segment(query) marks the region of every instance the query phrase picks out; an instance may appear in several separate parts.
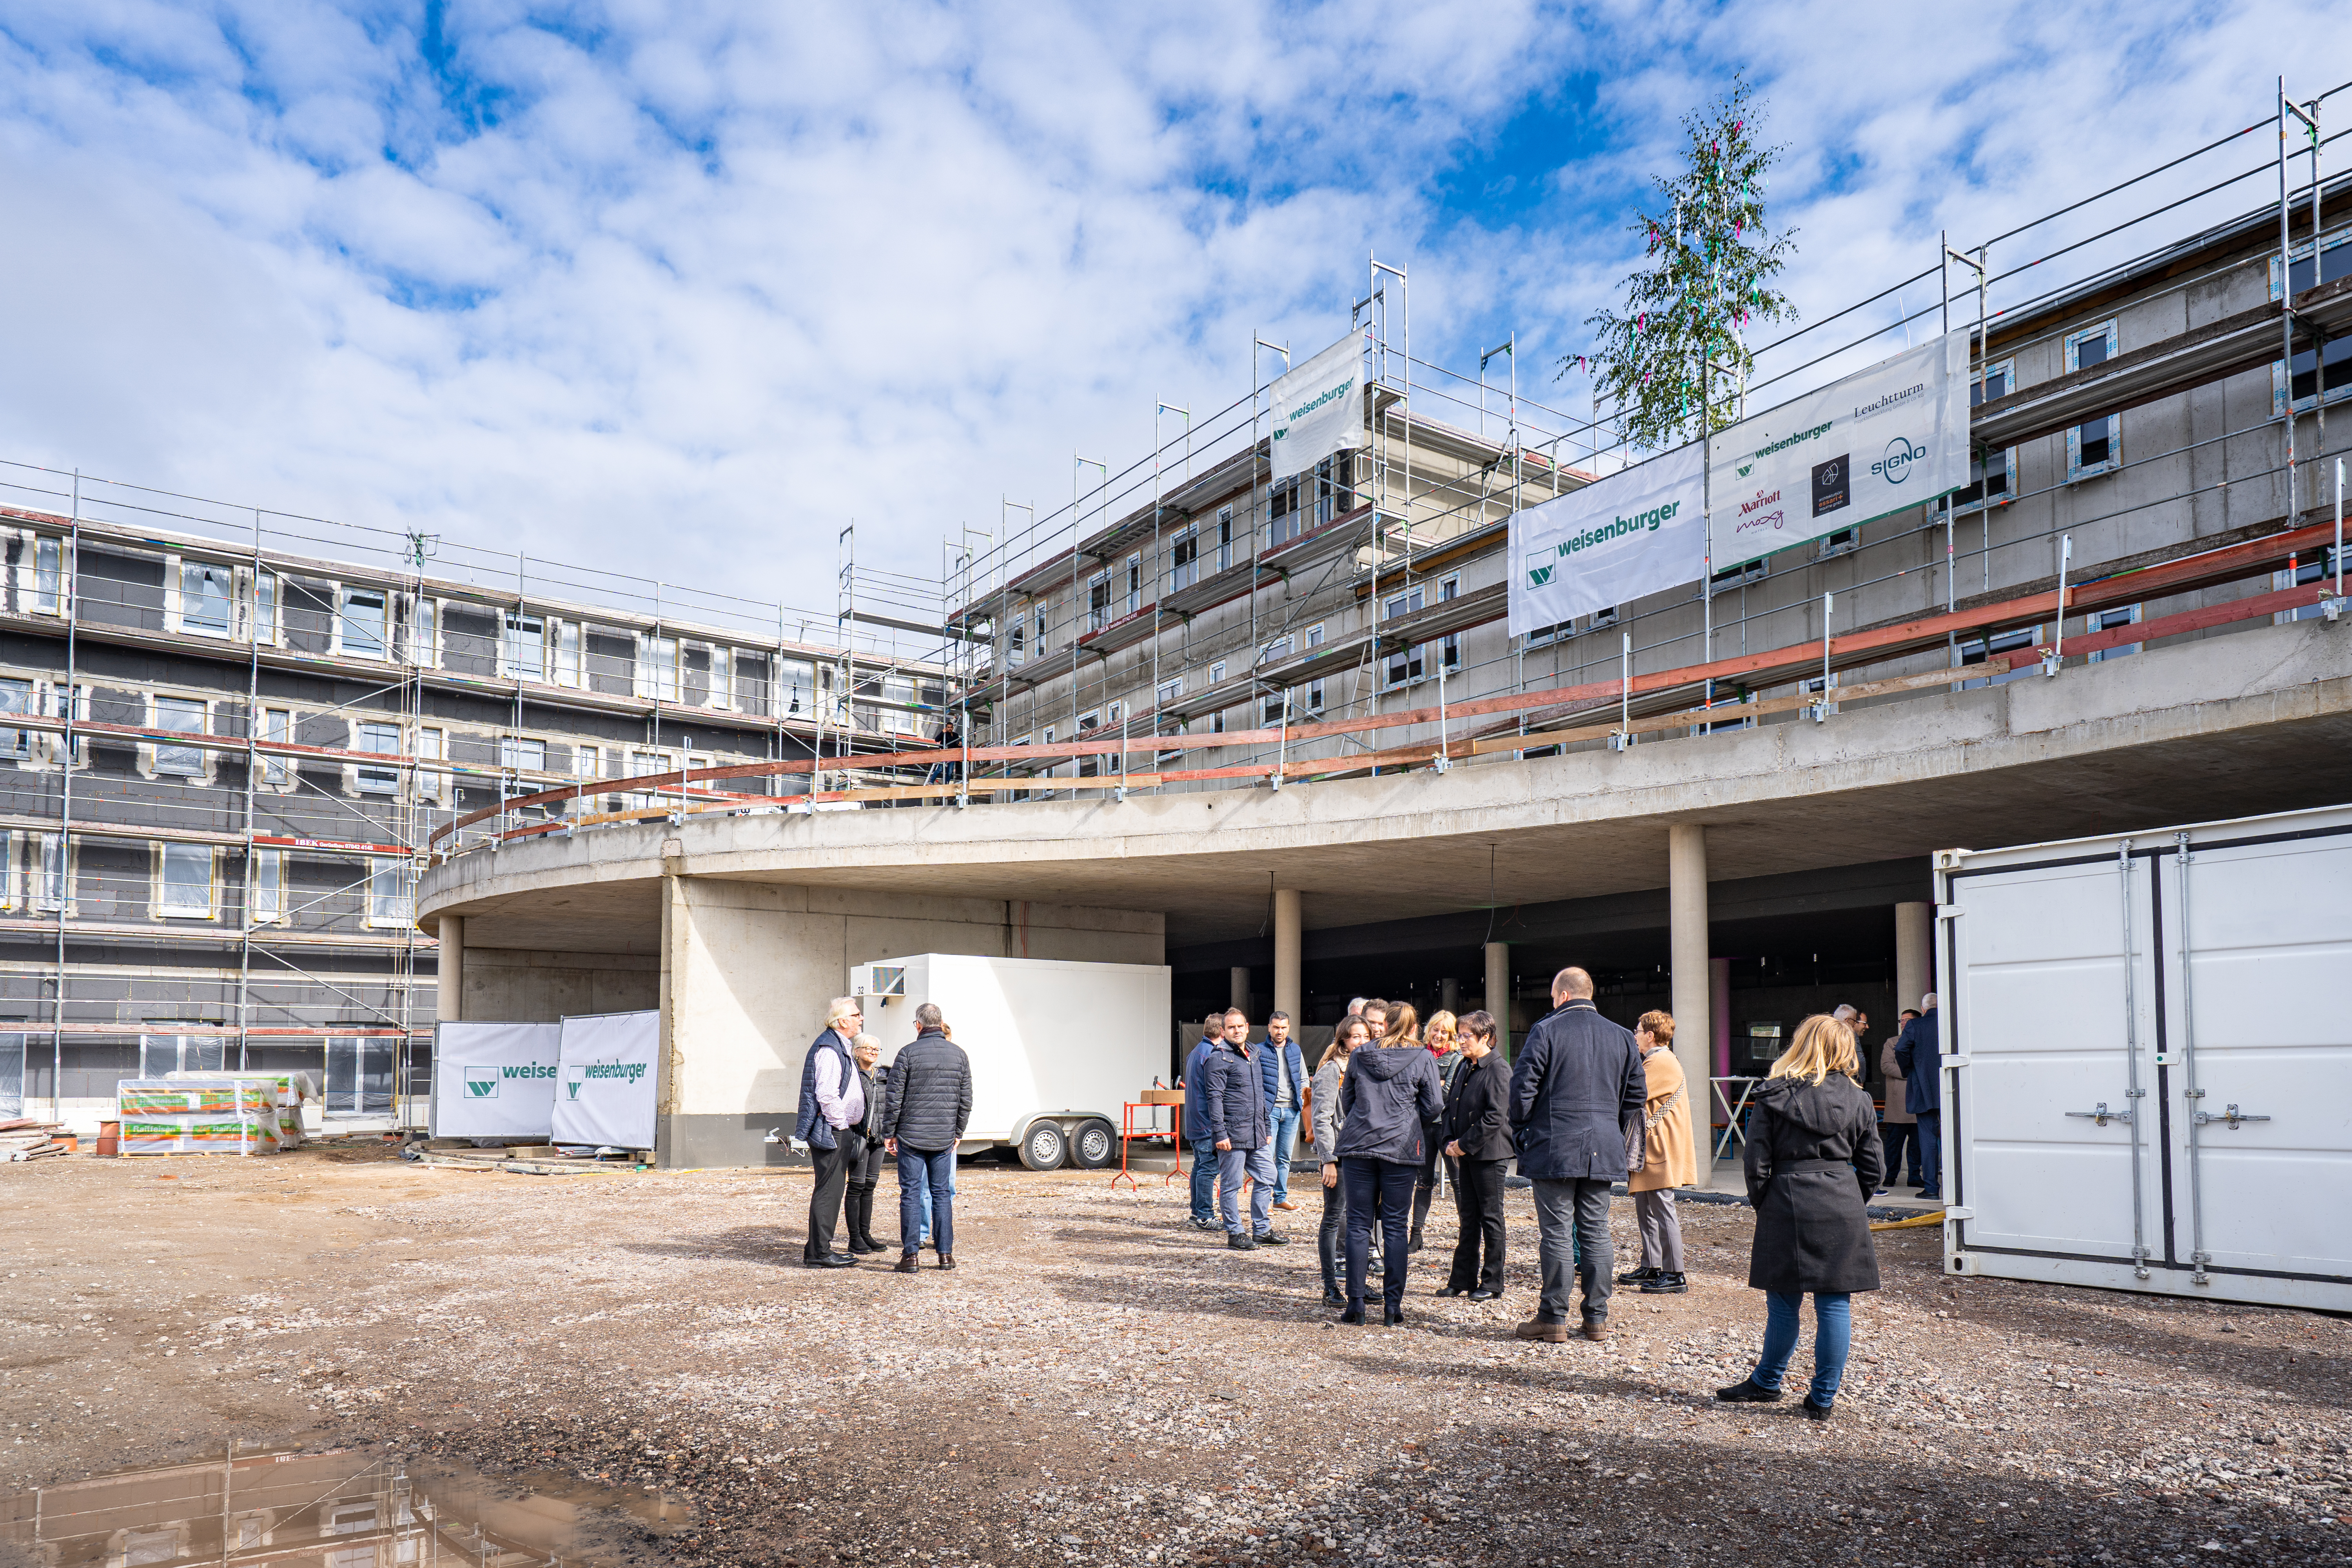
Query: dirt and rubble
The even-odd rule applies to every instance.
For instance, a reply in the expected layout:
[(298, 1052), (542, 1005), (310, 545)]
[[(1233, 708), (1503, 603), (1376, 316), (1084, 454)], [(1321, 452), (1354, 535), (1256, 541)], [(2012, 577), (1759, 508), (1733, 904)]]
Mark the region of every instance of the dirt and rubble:
[[(1934, 1229), (1880, 1235), (1886, 1289), (1856, 1300), (1854, 1358), (1832, 1423), (1805, 1421), (1795, 1405), (1715, 1407), (1706, 1396), (1753, 1363), (1761, 1299), (1744, 1286), (1750, 1215), (1742, 1207), (1685, 1205), (1693, 1289), (1680, 1298), (1620, 1293), (1608, 1343), (1527, 1344), (1508, 1332), (1534, 1304), (1534, 1224), (1526, 1193), (1511, 1194), (1511, 1289), (1494, 1305), (1433, 1299), (1454, 1226), (1433, 1222), (1400, 1331), (1339, 1327), (1318, 1300), (1312, 1197), (1279, 1221), (1299, 1244), (1238, 1254), (1190, 1226), (1181, 1185), (1114, 1192), (1103, 1174), (965, 1164), (956, 1272), (811, 1271), (799, 1267), (806, 1173), (696, 1173), (533, 1177), (420, 1169), (364, 1145), (256, 1159), (68, 1160), (0, 1167), (2, 1492), (218, 1450), (226, 1438), (349, 1447), (658, 1489), (692, 1503), (694, 1523), (644, 1548), (663, 1563), (729, 1564), (1341, 1562), (1428, 1565), (1658, 1562), (2053, 1564), (2231, 1561), (2339, 1563), (2352, 1557), (2352, 1322), (2315, 1314), (1942, 1277)], [(1615, 1226), (1622, 1254), (1633, 1230), (1622, 1199)]]

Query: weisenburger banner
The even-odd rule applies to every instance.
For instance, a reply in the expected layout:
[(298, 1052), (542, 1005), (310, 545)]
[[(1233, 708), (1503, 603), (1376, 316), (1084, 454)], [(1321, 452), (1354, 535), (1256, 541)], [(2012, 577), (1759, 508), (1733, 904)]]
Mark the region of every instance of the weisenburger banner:
[(1272, 475), (1276, 480), (1305, 471), (1336, 452), (1365, 445), (1361, 401), (1363, 339), (1354, 332), (1274, 382), (1271, 393), (1272, 409), (1270, 459)]
[(1712, 443), (1711, 506), (1713, 556), (1719, 564), (1742, 562), (1932, 500), (1968, 483), (1968, 334), (1956, 332), (1717, 433)]
[(449, 1020), (436, 1025), (431, 1131), (436, 1137), (548, 1137), (551, 1130), (561, 1056), (562, 1027), (559, 1024)]
[(1698, 578), (1706, 553), (1701, 447), (1693, 443), (1515, 514), (1509, 520), (1510, 559), (1515, 565), (1508, 599), (1510, 633), (1516, 637)]
[(626, 1014), (566, 1016), (562, 1023), (561, 1060), (550, 1142), (559, 1144), (593, 1144), (632, 1149), (653, 1149), (656, 1138), (659, 1013), (650, 1011)]

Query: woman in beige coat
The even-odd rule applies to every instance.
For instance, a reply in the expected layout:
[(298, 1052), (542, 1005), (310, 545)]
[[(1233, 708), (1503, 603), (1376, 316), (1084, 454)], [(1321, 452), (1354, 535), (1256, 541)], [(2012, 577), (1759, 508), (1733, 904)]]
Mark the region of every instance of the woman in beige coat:
[(1654, 1010), (1642, 1016), (1635, 1027), (1635, 1041), (1643, 1057), (1646, 1083), (1643, 1164), (1629, 1175), (1627, 1190), (1633, 1196), (1643, 1247), (1642, 1267), (1618, 1277), (1619, 1283), (1637, 1284), (1644, 1294), (1685, 1293), (1687, 1289), (1674, 1188), (1696, 1184), (1696, 1175), (1690, 1100), (1685, 1074), (1671, 1048), (1675, 1025), (1670, 1014)]

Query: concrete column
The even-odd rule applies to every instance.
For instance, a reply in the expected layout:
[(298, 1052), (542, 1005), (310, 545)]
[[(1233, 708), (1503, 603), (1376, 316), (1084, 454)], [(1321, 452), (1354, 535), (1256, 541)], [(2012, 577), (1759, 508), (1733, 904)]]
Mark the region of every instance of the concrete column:
[(1701, 824), (1670, 825), (1669, 860), (1671, 999), (1676, 1027), (1675, 1049), (1696, 1103), (1702, 1103), (1701, 1091), (1710, 1075), (1714, 1030), (1711, 1024), (1708, 909), (1705, 829)]
[(1496, 1020), (1497, 1032), (1496, 1047), (1508, 1057), (1512, 1055), (1510, 948), (1507, 942), (1486, 942), (1484, 948), (1486, 980), (1486, 1008)]
[(442, 915), (437, 921), (436, 1019), (440, 1021), (460, 1021), (463, 1017), (464, 953), (464, 918)]
[(1251, 970), (1244, 966), (1235, 966), (1231, 969), (1229, 1006), (1248, 1013), (1251, 997)]
[(1895, 928), (1895, 995), (1897, 1009), (1918, 1008), (1924, 994), (1935, 987), (1932, 906), (1926, 902), (1900, 902), (1894, 906)]
[(1304, 1026), (1301, 962), (1301, 909), (1299, 889), (1276, 889), (1275, 894), (1274, 1009), (1288, 1014), (1294, 1031)]
[(1440, 980), (1439, 1005), (1441, 1010), (1459, 1014), (1461, 1008), (1459, 979), (1448, 977)]
[(1731, 1026), (1729, 1001), (1730, 960), (1725, 957), (1714, 957), (1709, 960), (1709, 997), (1713, 1057), (1717, 1076), (1729, 1076)]

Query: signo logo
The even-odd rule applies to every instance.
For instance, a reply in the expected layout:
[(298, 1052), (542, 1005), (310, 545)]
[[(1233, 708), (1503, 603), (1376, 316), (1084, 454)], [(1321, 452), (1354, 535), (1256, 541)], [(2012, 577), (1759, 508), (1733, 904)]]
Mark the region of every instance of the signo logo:
[(1924, 447), (1915, 445), (1906, 438), (1899, 437), (1889, 443), (1882, 458), (1872, 465), (1871, 473), (1883, 478), (1888, 484), (1899, 484), (1905, 481), (1912, 466), (1926, 459), (1927, 453)]
[(499, 1095), (501, 1074), (499, 1066), (467, 1066), (463, 1069), (465, 1089), (468, 1099), (495, 1098)]

